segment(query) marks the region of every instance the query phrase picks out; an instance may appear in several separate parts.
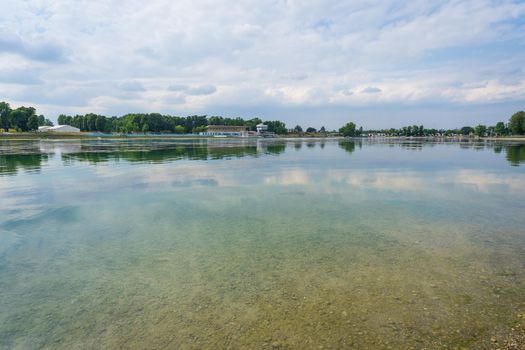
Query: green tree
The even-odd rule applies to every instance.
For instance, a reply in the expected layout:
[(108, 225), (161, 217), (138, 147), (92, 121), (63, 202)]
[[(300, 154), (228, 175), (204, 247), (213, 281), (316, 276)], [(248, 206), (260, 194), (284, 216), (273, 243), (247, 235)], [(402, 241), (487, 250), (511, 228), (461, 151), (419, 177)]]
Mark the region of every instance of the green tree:
[(206, 132), (207, 128), (207, 127), (203, 125), (204, 126), (197, 126), (193, 128), (193, 132), (194, 134), (198, 134), (202, 132)]
[(299, 133), (303, 132), (303, 130), (301, 126), (300, 125), (296, 125), (294, 129), (295, 132)]
[(194, 128), (199, 127), (206, 126), (208, 125), (206, 116), (192, 115), (194, 116), (189, 116), (185, 118), (185, 124), (186, 132), (189, 133), (195, 133)]
[(264, 124), (268, 126), (268, 130), (269, 132), (273, 132), (277, 134), (286, 134), (287, 132), (286, 126), (284, 122), (276, 120), (277, 121), (265, 121)]
[(511, 117), (509, 121), (509, 128), (512, 134), (519, 135), (521, 135), (525, 133), (525, 113), (524, 111), (520, 111), (511, 116)]
[(64, 124), (72, 126), (79, 128), (82, 131), (86, 131), (85, 124), (84, 116), (80, 115), (76, 115), (73, 117), (69, 117), (69, 116), (65, 118), (66, 123)]
[(86, 131), (95, 131), (99, 130), (97, 127), (97, 120), (98, 120), (100, 116), (97, 115), (92, 113), (91, 113), (84, 115), (85, 123), (85, 127)]
[(460, 131), (462, 135), (471, 135), (469, 134), (474, 133), (474, 129), (472, 127), (466, 126), (464, 127), (462, 127)]
[(66, 124), (66, 120), (67, 116), (63, 114), (62, 114), (58, 116), (57, 121), (58, 125), (64, 125)]
[(484, 137), (487, 131), (487, 127), (484, 125), (480, 125), (482, 124), (475, 126), (475, 135), (479, 137)]
[(64, 124), (67, 125), (72, 125), (73, 123), (73, 117), (71, 116), (66, 116), (64, 120)]
[(497, 136), (499, 136), (506, 135), (507, 131), (504, 122), (497, 122), (495, 126), (495, 132)]
[(256, 129), (256, 125), (262, 123), (262, 120), (259, 118), (253, 118), (251, 119), (246, 121), (244, 125), (246, 125), (250, 131), (255, 131)]
[[(20, 131), (28, 131), (28, 121), (31, 116), (35, 115), (35, 108), (31, 107), (23, 107), (23, 106), (11, 111), (9, 117), (11, 126), (15, 128)], [(38, 117), (37, 120), (37, 129), (38, 127)]]
[(315, 133), (317, 130), (316, 129), (312, 127), (308, 127), (306, 130), (307, 133)]
[(27, 121), (27, 129), (30, 131), (34, 131), (38, 130), (39, 124), (39, 117), (34, 114), (30, 115)]
[(0, 102), (0, 128), (2, 128), (7, 132), (9, 128), (10, 118), (11, 109), (9, 103), (5, 102)]
[(184, 134), (185, 132), (185, 128), (181, 125), (176, 125), (174, 129), (174, 132), (177, 134)]
[(101, 115), (97, 115), (95, 119), (95, 130), (98, 131), (103, 132), (105, 131), (106, 117)]
[(343, 136), (348, 137), (352, 137), (356, 135), (356, 126), (353, 122), (349, 122), (339, 129), (339, 131)]

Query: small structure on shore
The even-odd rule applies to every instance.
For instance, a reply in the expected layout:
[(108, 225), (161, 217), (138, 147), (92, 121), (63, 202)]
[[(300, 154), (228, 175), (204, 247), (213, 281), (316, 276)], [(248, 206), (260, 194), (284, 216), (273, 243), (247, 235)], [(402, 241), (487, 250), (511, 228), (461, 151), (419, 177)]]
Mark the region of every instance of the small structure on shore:
[(266, 137), (276, 137), (276, 134), (273, 132), (268, 131), (268, 125), (260, 123), (262, 124), (256, 124), (256, 134), (257, 136)]
[(59, 125), (55, 126), (40, 126), (38, 129), (39, 132), (62, 132), (73, 133), (80, 132), (80, 129), (72, 126), (66, 125)]
[(246, 126), (240, 126), (218, 125), (210, 125), (206, 127), (206, 132), (201, 132), (200, 135), (205, 136), (226, 137), (230, 136), (231, 137), (248, 137), (248, 131)]
[(256, 130), (258, 135), (262, 135), (266, 133), (268, 129), (268, 126), (265, 124), (260, 123), (262, 124), (256, 124)]

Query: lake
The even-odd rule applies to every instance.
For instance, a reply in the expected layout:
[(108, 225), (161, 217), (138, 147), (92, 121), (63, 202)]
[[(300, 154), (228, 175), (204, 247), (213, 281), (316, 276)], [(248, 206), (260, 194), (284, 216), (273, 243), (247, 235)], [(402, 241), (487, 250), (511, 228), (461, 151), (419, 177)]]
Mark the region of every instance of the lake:
[(0, 349), (321, 349), (492, 349), (524, 318), (525, 309), (525, 144), (489, 142), (449, 142), (344, 140), (140, 139), (128, 140), (0, 141)]

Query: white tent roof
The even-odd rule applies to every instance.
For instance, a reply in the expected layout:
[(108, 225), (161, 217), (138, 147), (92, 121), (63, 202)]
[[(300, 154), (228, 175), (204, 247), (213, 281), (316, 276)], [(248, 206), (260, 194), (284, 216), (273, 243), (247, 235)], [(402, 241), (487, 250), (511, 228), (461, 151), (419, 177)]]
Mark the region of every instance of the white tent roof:
[(50, 128), (46, 130), (53, 131), (64, 131), (79, 132), (80, 130), (81, 129), (68, 125), (58, 125), (56, 126), (50, 127)]

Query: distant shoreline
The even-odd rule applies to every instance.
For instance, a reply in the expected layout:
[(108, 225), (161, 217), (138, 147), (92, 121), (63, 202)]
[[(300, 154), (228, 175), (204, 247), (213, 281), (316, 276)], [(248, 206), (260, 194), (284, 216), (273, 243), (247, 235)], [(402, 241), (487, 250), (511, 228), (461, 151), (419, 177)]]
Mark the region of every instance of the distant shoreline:
[(362, 137), (347, 137), (332, 135), (327, 135), (305, 134), (306, 135), (294, 134), (286, 135), (269, 138), (257, 137), (219, 137), (196, 135), (183, 135), (175, 134), (171, 135), (167, 134), (159, 135), (154, 134), (146, 135), (132, 135), (116, 134), (112, 135), (106, 134), (97, 135), (90, 133), (22, 133), (0, 134), (0, 140), (44, 140), (48, 139), (52, 140), (69, 139), (161, 139), (165, 138), (172, 139), (245, 139), (263, 139), (268, 140), (291, 139), (342, 139), (365, 140), (436, 140), (459, 141), (516, 141), (525, 142), (525, 136), (484, 137), (476, 137), (446, 136), (441, 137), (429, 136), (384, 136)]

